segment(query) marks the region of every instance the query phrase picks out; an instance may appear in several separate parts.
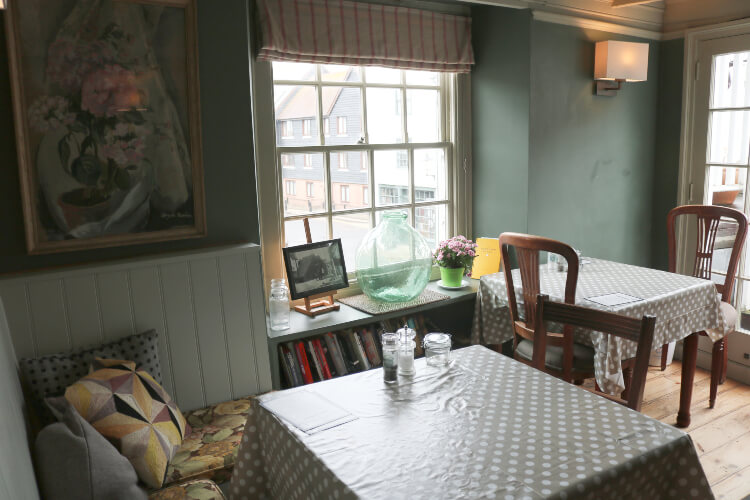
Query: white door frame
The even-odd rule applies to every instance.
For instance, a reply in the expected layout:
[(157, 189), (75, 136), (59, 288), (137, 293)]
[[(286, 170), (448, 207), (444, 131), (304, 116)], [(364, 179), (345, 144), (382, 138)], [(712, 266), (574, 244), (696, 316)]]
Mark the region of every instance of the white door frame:
[[(696, 112), (695, 102), (696, 80), (699, 70), (698, 65), (699, 43), (704, 41), (742, 35), (750, 34), (750, 18), (689, 30), (685, 33), (682, 112), (681, 123), (680, 158), (677, 201), (678, 205), (691, 204), (702, 204), (704, 200), (704, 186), (695, 186), (692, 177), (691, 162), (695, 151), (693, 147), (694, 119)], [(685, 243), (683, 235), (687, 228), (685, 218), (680, 219), (677, 229), (677, 272), (685, 273), (691, 271), (686, 269), (689, 264), (687, 260), (686, 251), (688, 247)]]

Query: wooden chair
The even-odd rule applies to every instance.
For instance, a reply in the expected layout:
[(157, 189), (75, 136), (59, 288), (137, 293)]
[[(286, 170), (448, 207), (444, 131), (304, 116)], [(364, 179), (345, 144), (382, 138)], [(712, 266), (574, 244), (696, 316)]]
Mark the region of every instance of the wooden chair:
[[(499, 236), (510, 313), (514, 331), (513, 358), (526, 364), (532, 365), (533, 354), (538, 347), (535, 342), (536, 312), (537, 296), (540, 292), (539, 269), (539, 251), (545, 251), (557, 254), (566, 259), (568, 267), (564, 296), (564, 303), (574, 304), (579, 268), (579, 259), (573, 248), (562, 242), (542, 237), (516, 233), (504, 233)], [(568, 382), (594, 378), (594, 351), (591, 347), (573, 343), (573, 327), (564, 326), (562, 333), (547, 334), (544, 371)], [(519, 315), (509, 252), (510, 247), (514, 248), (521, 278), (524, 312), (523, 321)]]
[(640, 412), (653, 341), (654, 329), (656, 320), (654, 316), (643, 316), (641, 320), (603, 311), (564, 303), (549, 301), (547, 295), (537, 295), (536, 308), (534, 352), (531, 366), (544, 371), (546, 345), (551, 336), (546, 329), (546, 322), (551, 322), (598, 331), (638, 343), (631, 382), (624, 400), (593, 389), (595, 393)]
[[(748, 219), (742, 212), (728, 207), (708, 205), (687, 205), (673, 208), (667, 216), (669, 263), (669, 272), (676, 272), (676, 235), (675, 224), (678, 216), (695, 214), (697, 223), (697, 237), (692, 276), (710, 280), (712, 267), (713, 254), (720, 222), (722, 217), (732, 219), (737, 222), (738, 226), (730, 257), (724, 284), (716, 284), (716, 289), (721, 295), (721, 310), (731, 325), (737, 322), (737, 311), (730, 304), (737, 267), (748, 229)], [(725, 381), (728, 361), (727, 356), (727, 339), (725, 337), (713, 344), (709, 406), (714, 408), (718, 386)], [(666, 367), (668, 345), (663, 345), (662, 349), (661, 368), (663, 371)], [(702, 336), (707, 332), (700, 332)]]

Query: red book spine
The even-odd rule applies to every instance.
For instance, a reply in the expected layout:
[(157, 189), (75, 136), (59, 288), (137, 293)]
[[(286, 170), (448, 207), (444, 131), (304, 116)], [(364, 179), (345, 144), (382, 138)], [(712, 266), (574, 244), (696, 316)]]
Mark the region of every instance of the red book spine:
[(313, 344), (320, 362), (323, 373), (325, 379), (331, 379), (332, 375), (326, 359), (320, 339), (314, 339)]
[(300, 366), (305, 383), (306, 384), (313, 383), (313, 380), (306, 354), (304, 346), (301, 341), (296, 344), (297, 353), (300, 362)]

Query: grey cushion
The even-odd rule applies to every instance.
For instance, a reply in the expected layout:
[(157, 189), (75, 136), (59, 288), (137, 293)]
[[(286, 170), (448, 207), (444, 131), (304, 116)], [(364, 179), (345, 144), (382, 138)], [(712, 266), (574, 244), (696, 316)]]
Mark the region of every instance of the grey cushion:
[(110, 499), (115, 500), (146, 499), (148, 494), (137, 485), (138, 479), (136, 473), (129, 461), (109, 442), (84, 419), (76, 411), (72, 406), (68, 404), (61, 422), (48, 426), (39, 433), (36, 440), (36, 457), (38, 482), (44, 499), (51, 500), (85, 500)]
[(162, 384), (160, 364), (158, 353), (158, 332), (151, 330), (146, 332), (130, 336), (102, 345), (67, 353), (61, 353), (19, 360), (19, 365), (24, 381), (31, 394), (33, 411), (43, 425), (54, 421), (43, 403), (45, 398), (62, 395), (67, 387), (77, 381), (88, 373), (90, 363), (97, 357), (112, 359), (130, 360), (153, 376), (158, 383)]
[[(594, 352), (593, 348), (576, 343), (573, 343), (573, 371), (594, 372)], [(562, 347), (554, 346), (547, 346), (545, 359), (545, 363), (547, 367), (557, 370), (562, 371), (563, 351)], [(522, 358), (531, 362), (533, 353), (533, 342), (523, 339), (518, 344), (516, 348), (516, 353)]]

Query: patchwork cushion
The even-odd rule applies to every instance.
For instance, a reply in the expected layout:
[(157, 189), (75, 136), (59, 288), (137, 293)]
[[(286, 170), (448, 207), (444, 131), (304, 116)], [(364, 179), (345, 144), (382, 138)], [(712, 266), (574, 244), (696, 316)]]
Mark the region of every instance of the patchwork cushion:
[(251, 398), (244, 398), (233, 401), (221, 403), (205, 408), (186, 413), (185, 417), (192, 430), (169, 464), (165, 484), (196, 477), (209, 478), (219, 483), (229, 482), (251, 403)]
[[(573, 370), (577, 371), (594, 373), (594, 349), (577, 343), (573, 343)], [(556, 346), (547, 346), (545, 357), (545, 362), (546, 366), (562, 372), (563, 356), (563, 351), (562, 347)], [(516, 353), (524, 359), (531, 361), (533, 354), (533, 342), (523, 339), (518, 344), (516, 348)]]
[(125, 457), (84, 419), (78, 413), (71, 405), (67, 404), (64, 409), (61, 422), (50, 425), (40, 432), (36, 440), (35, 450), (37, 478), (43, 497), (56, 500), (105, 499), (118, 500), (145, 500), (147, 495), (138, 485), (138, 478), (132, 466)]
[(136, 369), (133, 361), (97, 359), (97, 363), (104, 368), (96, 370), (69, 387), (65, 392), (65, 397), (92, 426), (112, 442), (132, 464), (141, 480), (151, 488), (158, 488), (162, 486), (169, 461), (174, 455), (181, 444), (186, 432), (186, 421), (174, 402), (158, 383), (145, 371)]
[(19, 360), (19, 366), (25, 383), (32, 396), (33, 413), (41, 420), (42, 425), (54, 422), (54, 420), (42, 403), (45, 398), (62, 395), (67, 387), (86, 375), (90, 364), (96, 357), (114, 359), (124, 359), (134, 361), (137, 367), (146, 371), (159, 383), (161, 383), (161, 370), (158, 353), (158, 335), (156, 331), (152, 330), (143, 333), (126, 337), (103, 345), (68, 353), (61, 353)]
[(173, 486), (154, 492), (149, 495), (149, 500), (225, 500), (225, 497), (219, 487), (213, 482), (209, 480), (193, 480), (179, 485)]

